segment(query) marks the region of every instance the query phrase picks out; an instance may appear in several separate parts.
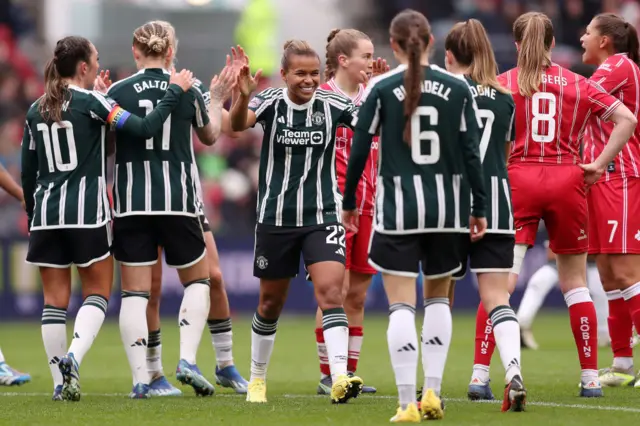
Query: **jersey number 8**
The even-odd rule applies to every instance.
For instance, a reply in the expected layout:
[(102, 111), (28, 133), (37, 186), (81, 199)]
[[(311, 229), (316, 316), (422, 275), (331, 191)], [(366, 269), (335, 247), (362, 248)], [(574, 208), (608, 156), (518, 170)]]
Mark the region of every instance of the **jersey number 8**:
[[(76, 147), (72, 123), (66, 120), (59, 122), (54, 122), (50, 127), (45, 123), (39, 123), (36, 130), (42, 133), (49, 172), (53, 173), (57, 170), (63, 172), (67, 172), (75, 169), (78, 165)], [(66, 164), (62, 157), (58, 131), (62, 129), (65, 131), (69, 153), (69, 160)]]
[[(171, 119), (171, 113), (163, 124), (162, 135), (162, 150), (166, 151), (170, 149), (171, 120)], [(153, 111), (154, 107), (152, 100), (143, 99), (139, 101), (139, 107), (145, 108), (145, 114), (148, 115)], [(146, 139), (146, 150), (154, 150), (153, 138)], [(159, 103), (160, 99), (156, 102)]]
[[(532, 97), (532, 112), (533, 118), (531, 122), (531, 137), (534, 142), (545, 143), (551, 142), (555, 139), (556, 125), (555, 117), (557, 112), (557, 99), (555, 95), (551, 93), (541, 92), (536, 92)], [(540, 112), (540, 105), (543, 100), (548, 101), (548, 112)], [(547, 123), (547, 134), (541, 134), (541, 123)]]

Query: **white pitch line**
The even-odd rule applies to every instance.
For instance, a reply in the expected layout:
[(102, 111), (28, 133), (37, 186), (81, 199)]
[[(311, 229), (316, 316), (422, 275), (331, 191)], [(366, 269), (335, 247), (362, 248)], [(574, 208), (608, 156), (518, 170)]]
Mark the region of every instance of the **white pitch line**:
[[(584, 404), (568, 404), (545, 402), (527, 401), (527, 405), (531, 406), (535, 406), (559, 408), (567, 408), (602, 411), (611, 411), (635, 413), (640, 413), (640, 408), (635, 408), (619, 406), (588, 405)], [(14, 392), (0, 392), (0, 397), (40, 396), (46, 396), (50, 397), (51, 393), (34, 392), (30, 393)], [(500, 404), (500, 400), (488, 401), (476, 401), (472, 402), (466, 399), (460, 398), (446, 398), (444, 403), (449, 402), (473, 404), (481, 403)], [(282, 396), (291, 399), (299, 399), (326, 398), (326, 396), (320, 395), (286, 394)], [(128, 393), (82, 393), (86, 396), (111, 397), (127, 397)], [(396, 399), (396, 396), (388, 395), (367, 395), (360, 398), (365, 399)], [(243, 398), (243, 395), (233, 394), (217, 394), (212, 398)], [(169, 399), (181, 398), (179, 397), (162, 397)]]

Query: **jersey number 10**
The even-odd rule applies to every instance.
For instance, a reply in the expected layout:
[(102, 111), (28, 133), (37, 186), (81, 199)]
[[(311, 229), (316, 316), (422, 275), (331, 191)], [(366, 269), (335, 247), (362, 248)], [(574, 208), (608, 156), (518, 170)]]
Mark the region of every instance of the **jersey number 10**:
[[(37, 131), (42, 133), (45, 150), (45, 155), (47, 160), (49, 172), (52, 173), (56, 171), (67, 172), (75, 169), (78, 165), (77, 153), (72, 123), (66, 120), (59, 122), (54, 122), (50, 127), (45, 123), (41, 123), (37, 124)], [(65, 131), (69, 153), (69, 160), (66, 164), (62, 157), (58, 131), (62, 129)]]
[[(170, 148), (171, 120), (171, 116), (170, 114), (163, 124), (162, 135), (162, 150), (168, 151)], [(144, 108), (146, 115), (150, 114), (154, 108), (153, 102), (151, 100), (143, 99), (139, 101), (139, 107)], [(146, 139), (146, 150), (153, 150), (154, 148), (153, 138)], [(156, 102), (159, 103), (160, 99)]]

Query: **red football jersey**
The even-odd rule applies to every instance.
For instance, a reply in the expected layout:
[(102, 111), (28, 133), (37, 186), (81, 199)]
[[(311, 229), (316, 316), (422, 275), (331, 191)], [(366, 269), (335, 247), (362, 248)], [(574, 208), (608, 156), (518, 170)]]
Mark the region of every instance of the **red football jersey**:
[[(638, 118), (640, 110), (640, 70), (636, 64), (628, 58), (627, 53), (611, 55), (596, 71), (590, 80), (604, 88), (607, 92), (621, 101)], [(631, 177), (640, 177), (639, 171), (640, 165), (640, 126), (638, 126), (627, 144), (608, 167), (602, 179), (608, 181), (612, 179)], [(614, 128), (614, 124), (610, 122), (605, 122), (598, 117), (589, 121), (589, 132), (585, 140), (584, 158), (586, 162), (593, 162), (603, 150)]]
[(580, 164), (580, 146), (587, 129), (588, 120), (593, 115), (606, 121), (618, 105), (620, 101), (604, 92), (602, 88), (586, 79), (556, 64), (552, 64), (544, 73), (539, 90), (531, 98), (520, 95), (518, 87), (518, 68), (514, 68), (499, 76), (500, 82), (512, 91), (516, 109), (516, 136), (509, 159), (510, 163), (519, 162), (553, 164)]
[[(363, 175), (359, 182), (356, 194), (357, 206), (359, 214), (373, 216), (375, 203), (375, 187), (377, 179), (378, 151), (379, 138), (375, 137), (372, 142), (370, 154), (367, 161)], [(336, 131), (335, 141), (336, 147), (336, 166), (339, 188), (343, 194), (346, 180), (347, 166), (353, 138), (353, 131), (345, 127), (339, 127)], [(357, 94), (353, 99), (340, 90), (333, 78), (319, 87), (322, 89), (336, 92), (343, 96), (351, 99), (354, 104), (359, 105), (361, 102), (365, 87), (361, 84)]]

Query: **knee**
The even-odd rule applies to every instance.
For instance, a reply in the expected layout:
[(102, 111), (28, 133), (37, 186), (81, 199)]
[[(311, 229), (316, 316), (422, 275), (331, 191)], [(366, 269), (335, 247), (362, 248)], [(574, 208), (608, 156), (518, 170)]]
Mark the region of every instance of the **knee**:
[(344, 297), (342, 289), (340, 285), (322, 285), (322, 283), (318, 283), (316, 290), (316, 296), (319, 307), (323, 310), (342, 306), (344, 301)]
[(620, 289), (625, 289), (639, 282), (640, 280), (639, 274), (632, 268), (628, 268), (621, 267), (617, 268), (613, 268), (612, 273), (612, 281), (616, 284), (611, 286), (611, 290)]
[(284, 295), (273, 293), (263, 293), (260, 298), (258, 310), (261, 316), (271, 319), (279, 317), (283, 307), (285, 299)]
[(219, 267), (212, 267), (211, 266), (209, 275), (210, 277), (210, 284), (212, 289), (218, 289), (222, 287), (223, 285), (223, 279), (222, 272)]
[(44, 294), (44, 305), (46, 305), (61, 309), (68, 309), (69, 299), (69, 295), (62, 293), (52, 293), (50, 294), (46, 292)]
[(150, 294), (148, 301), (147, 307), (147, 311), (150, 312), (154, 312), (159, 311), (161, 299), (161, 291), (152, 291)]
[(344, 302), (345, 304), (345, 308), (347, 308), (351, 311), (360, 311), (364, 310), (366, 298), (366, 292), (358, 291), (349, 291), (346, 298)]

